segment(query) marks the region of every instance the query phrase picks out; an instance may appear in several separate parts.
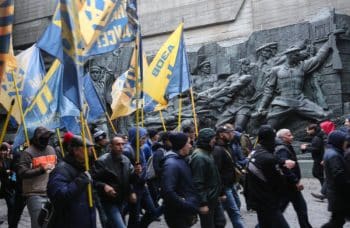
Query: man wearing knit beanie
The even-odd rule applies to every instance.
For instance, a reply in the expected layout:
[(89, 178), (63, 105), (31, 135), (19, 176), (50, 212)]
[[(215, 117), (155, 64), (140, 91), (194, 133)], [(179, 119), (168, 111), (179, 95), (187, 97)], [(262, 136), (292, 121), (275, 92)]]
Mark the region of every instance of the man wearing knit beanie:
[(173, 133), (169, 135), (169, 139), (172, 145), (172, 149), (175, 151), (179, 151), (180, 149), (184, 147), (187, 142), (189, 137), (186, 134), (182, 133)]
[(194, 186), (197, 191), (199, 195), (200, 208), (199, 211), (201, 227), (225, 227), (226, 221), (221, 203), (219, 201), (219, 197), (221, 193), (221, 182), (220, 175), (212, 155), (212, 150), (214, 146), (216, 133), (213, 129), (205, 128), (199, 131), (197, 142), (197, 147), (193, 153), (191, 157), (190, 164), (192, 172), (193, 178)]
[(167, 224), (169, 228), (189, 227), (196, 222), (193, 218), (197, 218), (196, 214), (197, 214), (199, 203), (197, 194), (193, 185), (191, 169), (186, 159), (192, 147), (190, 139), (185, 133), (170, 133), (169, 138), (174, 148), (166, 153), (163, 165), (163, 169), (161, 181), (161, 188), (165, 206), (164, 215)]

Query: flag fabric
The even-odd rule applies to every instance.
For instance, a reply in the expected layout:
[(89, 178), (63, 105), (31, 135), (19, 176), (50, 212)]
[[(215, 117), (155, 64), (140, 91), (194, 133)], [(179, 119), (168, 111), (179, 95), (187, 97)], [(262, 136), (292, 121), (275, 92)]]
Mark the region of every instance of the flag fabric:
[[(119, 76), (113, 84), (111, 94), (112, 98), (112, 102), (111, 106), (112, 112), (111, 118), (112, 120), (122, 116), (126, 116), (132, 114), (136, 109), (136, 99), (139, 99), (140, 103), (139, 102), (140, 107), (142, 103), (141, 84), (142, 80), (142, 76), (147, 68), (147, 66), (143, 68), (143, 59), (142, 50), (141, 39), (140, 35), (135, 41), (135, 46), (131, 58), (129, 68), (126, 72)], [(139, 97), (135, 97), (137, 96), (136, 86), (139, 86)]]
[[(79, 1), (60, 0), (60, 11), (61, 17), (62, 37), (63, 59), (60, 59), (64, 66), (63, 78), (62, 94), (66, 100), (63, 102), (70, 102), (76, 106), (80, 110), (82, 110), (82, 101), (81, 80), (83, 72), (83, 63), (84, 65), (83, 56), (84, 44), (82, 38), (78, 16), (78, 10), (80, 6)], [(75, 116), (80, 114), (70, 112), (73, 110), (65, 108), (67, 106), (63, 106), (61, 112), (61, 116)]]
[(13, 53), (12, 42), (12, 34), (14, 19), (14, 1), (12, 0), (1, 0), (0, 3), (0, 84), (7, 68), (10, 70), (12, 70), (16, 67), (16, 63), (15, 58)]
[[(32, 137), (35, 129), (39, 126), (44, 126), (51, 129), (61, 128), (60, 108), (60, 100), (62, 96), (62, 83), (63, 65), (57, 60), (55, 60), (52, 65), (48, 72), (45, 76), (43, 80), (39, 90), (29, 106), (28, 107), (24, 115), (25, 122), (29, 137)], [(23, 127), (23, 125), (21, 125), (17, 132), (14, 142), (14, 148), (15, 148), (21, 145), (25, 142), (25, 137)]]
[(43, 78), (45, 74), (45, 69), (42, 57), (41, 56), (40, 51), (35, 44), (33, 46), (22, 52), (16, 56), (17, 66), (16, 70), (11, 72), (7, 71), (3, 81), (0, 88), (1, 90), (0, 102), (7, 111), (9, 110), (10, 106), (12, 100), (15, 99), (15, 103), (14, 108), (12, 112), (12, 116), (18, 124), (21, 122), (19, 106), (17, 102), (16, 96), (16, 92), (14, 84), (14, 76), (16, 80), (16, 86), (18, 90), (19, 94), (19, 98), (22, 103), (23, 112), (24, 112), (34, 97), (36, 93), (39, 89)]
[(88, 72), (84, 77), (83, 80), (83, 87), (84, 97), (88, 107), (87, 106), (87, 111), (86, 118), (89, 123), (94, 122), (100, 120), (105, 117), (105, 111), (104, 106), (103, 106), (95, 88), (92, 80)]
[[(78, 15), (77, 19), (79, 24), (84, 45), (84, 57), (87, 58), (90, 56), (106, 53), (117, 49), (121, 43), (130, 42), (135, 39), (138, 21), (136, 11), (136, 0), (86, 0), (77, 5)], [(38, 46), (50, 54), (61, 59), (63, 58), (63, 52), (61, 43), (62, 35), (61, 36), (62, 30), (60, 4), (57, 5), (52, 21), (38, 41)]]
[(161, 105), (167, 105), (168, 100), (189, 89), (190, 87), (189, 69), (184, 40), (183, 35), (183, 23), (181, 23), (159, 50), (149, 67), (148, 73), (144, 77), (144, 92), (148, 94), (150, 97)]

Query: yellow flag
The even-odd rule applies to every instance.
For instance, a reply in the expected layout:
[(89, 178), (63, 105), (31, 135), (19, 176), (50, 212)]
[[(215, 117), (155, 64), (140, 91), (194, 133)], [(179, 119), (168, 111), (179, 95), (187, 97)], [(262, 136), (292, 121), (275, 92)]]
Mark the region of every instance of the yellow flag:
[(177, 60), (183, 28), (183, 23), (181, 23), (175, 31), (171, 35), (168, 39), (163, 45), (160, 49), (150, 65), (148, 73), (144, 77), (144, 90), (149, 96), (160, 104), (165, 105), (167, 104), (167, 100), (164, 98), (166, 90), (170, 81), (170, 78), (172, 74), (172, 70), (175, 66)]

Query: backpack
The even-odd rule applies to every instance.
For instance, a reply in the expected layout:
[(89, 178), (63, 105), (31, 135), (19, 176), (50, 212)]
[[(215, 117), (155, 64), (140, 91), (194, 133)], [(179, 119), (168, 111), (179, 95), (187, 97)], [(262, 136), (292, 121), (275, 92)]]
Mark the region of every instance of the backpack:
[(149, 180), (155, 178), (156, 176), (155, 170), (153, 164), (153, 155), (151, 155), (147, 162), (146, 171), (146, 179)]
[[(154, 155), (151, 155), (147, 162), (146, 171), (146, 179), (149, 180), (157, 177), (157, 174), (154, 168), (153, 159)], [(165, 154), (167, 152), (162, 148), (157, 149), (160, 150)]]

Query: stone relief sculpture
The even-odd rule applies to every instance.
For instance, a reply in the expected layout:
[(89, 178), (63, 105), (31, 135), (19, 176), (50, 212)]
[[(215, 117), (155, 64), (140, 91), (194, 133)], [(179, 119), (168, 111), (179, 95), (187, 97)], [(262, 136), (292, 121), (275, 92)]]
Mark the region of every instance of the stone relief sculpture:
[[(265, 89), (263, 97), (260, 105), (258, 108), (257, 112), (262, 115), (266, 114), (266, 109), (271, 101), (271, 110), (268, 112), (267, 117), (268, 123), (272, 126), (277, 129), (280, 125), (290, 114), (295, 113), (310, 119), (321, 120), (325, 119), (329, 114), (322, 107), (306, 98), (302, 92), (305, 78), (305, 75), (309, 74), (316, 70), (325, 60), (329, 53), (330, 47), (329, 42), (326, 42), (320, 49), (315, 56), (314, 56), (301, 62), (300, 55), (301, 47), (294, 46), (290, 47), (283, 53), (286, 57), (286, 61), (282, 65), (272, 68), (268, 83)], [(277, 97), (273, 97), (274, 93), (276, 93)]]
[[(265, 33), (257, 32), (250, 42), (235, 45), (231, 47), (223, 47), (212, 43), (201, 47), (198, 51), (190, 53), (189, 58), (193, 72), (191, 76), (193, 89), (195, 96), (196, 109), (198, 116), (199, 127), (214, 127), (226, 123), (232, 123), (252, 133), (258, 125), (267, 122), (276, 128), (283, 127), (290, 127), (285, 120), (289, 118), (296, 120), (307, 121), (311, 120), (319, 121), (329, 117), (334, 117), (334, 108), (342, 112), (343, 102), (349, 102), (350, 108), (350, 97), (344, 96), (342, 90), (346, 88), (350, 95), (350, 83), (342, 85), (341, 72), (333, 66), (339, 66), (339, 58), (345, 58), (338, 53), (338, 58), (332, 57), (337, 49), (336, 40), (341, 39), (343, 43), (348, 42), (349, 38), (344, 39), (334, 36), (340, 32), (335, 30), (335, 26), (330, 26), (326, 23), (334, 23), (334, 18), (330, 18), (313, 25), (304, 24), (278, 29), (273, 32), (274, 36)], [(117, 73), (111, 76), (105, 74), (101, 63), (96, 67), (92, 67), (92, 77), (101, 75), (94, 80), (103, 97), (108, 97), (105, 93), (107, 87), (112, 83), (109, 79), (114, 78), (122, 72), (121, 68), (125, 67), (129, 57), (121, 55), (122, 51), (115, 54)], [(168, 129), (176, 129), (178, 121), (178, 99), (175, 98), (169, 102), (168, 108), (163, 111), (163, 116)], [(182, 121), (193, 121), (191, 102), (188, 93), (183, 93), (182, 116)], [(158, 112), (145, 114), (145, 126), (155, 128), (162, 129), (162, 124)], [(118, 119), (118, 129), (123, 130), (126, 125), (130, 125), (131, 117)], [(342, 29), (349, 27), (350, 18), (344, 17), (341, 22)], [(295, 34), (295, 36), (285, 37), (285, 34)], [(321, 27), (325, 31), (322, 33), (318, 32)], [(293, 121), (295, 125), (301, 121)], [(272, 40), (278, 40), (278, 42), (269, 42)], [(329, 41), (327, 34), (331, 34)], [(346, 33), (341, 36), (350, 36)], [(256, 47), (255, 42), (261, 45)], [(342, 48), (347, 47), (341, 43)], [(104, 98), (108, 104), (108, 98)], [(113, 72), (106, 70), (109, 74)]]

